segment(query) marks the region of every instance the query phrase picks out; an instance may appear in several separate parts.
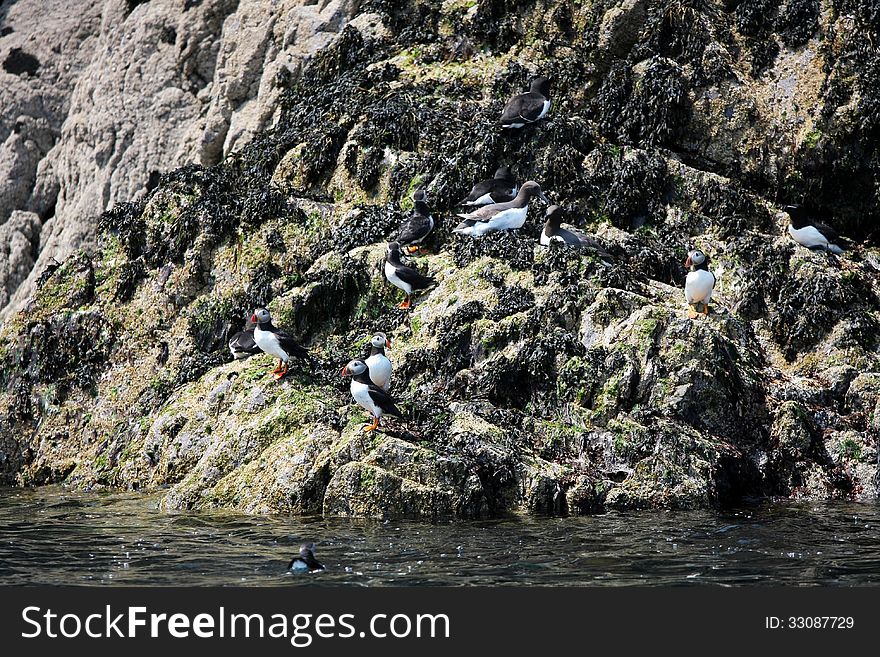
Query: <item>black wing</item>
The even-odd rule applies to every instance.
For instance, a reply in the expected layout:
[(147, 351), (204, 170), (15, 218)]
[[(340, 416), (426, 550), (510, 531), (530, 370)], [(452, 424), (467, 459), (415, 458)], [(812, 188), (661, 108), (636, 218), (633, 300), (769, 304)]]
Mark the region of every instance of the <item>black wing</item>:
[(430, 233), (432, 227), (432, 223), (429, 217), (419, 214), (414, 214), (402, 223), (397, 241), (402, 245), (406, 245), (418, 240), (422, 239)]
[(248, 330), (235, 333), (229, 340), (228, 345), (231, 351), (235, 353), (259, 354), (262, 350), (255, 344), (253, 330), (247, 331)]
[(475, 201), (484, 195), (493, 191), (495, 182), (494, 178), (489, 180), (485, 180), (478, 183), (473, 187), (469, 195), (460, 202), (462, 203), (466, 203)]
[(834, 229), (826, 224), (818, 221), (811, 221), (812, 225), (831, 243), (835, 243), (839, 246), (843, 246), (837, 241), (841, 238)]
[(292, 337), (281, 331), (277, 331), (276, 336), (280, 345), (289, 356), (304, 359), (313, 362), (313, 358), (309, 352), (303, 347), (298, 344)]
[(393, 417), (402, 418), (403, 414), (396, 406), (394, 400), (383, 390), (373, 384), (369, 384), (368, 393), (375, 405), (381, 408), (384, 414)]
[(544, 108), (545, 98), (539, 94), (530, 92), (513, 97), (505, 107), (500, 121), (504, 124), (516, 123), (520, 121), (531, 122), (537, 120)]
[(426, 289), (434, 284), (434, 279), (423, 275), (411, 267), (401, 266), (396, 269), (396, 273), (399, 278), (410, 285), (413, 291), (422, 290)]

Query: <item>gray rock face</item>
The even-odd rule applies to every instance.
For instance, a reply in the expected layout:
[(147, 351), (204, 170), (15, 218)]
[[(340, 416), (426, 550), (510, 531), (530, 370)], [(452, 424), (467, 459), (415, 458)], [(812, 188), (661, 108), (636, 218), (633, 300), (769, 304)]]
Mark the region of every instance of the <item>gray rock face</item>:
[(328, 44), (355, 13), (358, 3), (351, 0), (320, 1), (206, 0), (196, 3), (179, 0), (155, 0), (132, 7), (120, 0), (71, 3), (24, 1), (0, 4), (1, 23), (12, 31), (0, 38), (0, 166), (0, 225), (16, 210), (34, 211), (43, 221), (36, 229), (36, 248), (30, 261), (0, 251), (0, 272), (15, 271), (15, 275), (1, 274), (0, 320), (22, 305), (32, 292), (41, 271), (55, 259), (62, 260), (79, 249), (94, 249), (97, 217), (116, 202), (136, 199), (157, 183), (161, 173), (192, 161), (211, 166), (273, 122), (279, 89), (309, 55)]

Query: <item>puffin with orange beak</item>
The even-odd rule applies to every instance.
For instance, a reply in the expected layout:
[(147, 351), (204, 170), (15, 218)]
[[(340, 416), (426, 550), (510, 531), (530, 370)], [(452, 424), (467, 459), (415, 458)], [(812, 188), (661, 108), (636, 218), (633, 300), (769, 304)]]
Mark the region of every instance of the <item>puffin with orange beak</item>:
[(700, 250), (694, 250), (689, 253), (684, 265), (690, 270), (686, 277), (685, 286), (685, 296), (689, 306), (688, 315), (692, 320), (701, 314), (707, 318), (709, 313), (709, 304), (716, 280), (714, 275), (708, 270), (709, 262), (708, 256)]
[(384, 273), (389, 282), (405, 292), (405, 299), (398, 307), (402, 309), (410, 309), (411, 301), (410, 297), (413, 292), (427, 289), (434, 284), (434, 279), (423, 275), (414, 268), (404, 265), (401, 260), (401, 248), (398, 242), (388, 243), (386, 254), (386, 261), (384, 267)]
[(357, 403), (371, 414), (373, 418), (372, 424), (366, 425), (361, 430), (365, 433), (373, 431), (379, 426), (380, 420), (383, 416), (402, 418), (402, 413), (396, 406), (394, 400), (384, 391), (371, 381), (367, 365), (362, 360), (352, 360), (341, 371), (342, 377), (351, 376), (352, 380), (350, 386), (351, 395)]
[(368, 368), (370, 381), (387, 392), (390, 385), (392, 370), (392, 364), (385, 352), (386, 348), (391, 348), (391, 343), (385, 334), (380, 332), (375, 334), (370, 341), (371, 348), (369, 357), (364, 361)]
[(291, 336), (273, 326), (270, 312), (263, 307), (254, 311), (250, 320), (256, 324), (253, 334), (256, 345), (264, 352), (271, 354), (279, 359), (278, 366), (271, 372), (277, 381), (288, 373), (290, 357), (294, 357), (313, 362), (313, 358), (306, 349), (295, 342)]

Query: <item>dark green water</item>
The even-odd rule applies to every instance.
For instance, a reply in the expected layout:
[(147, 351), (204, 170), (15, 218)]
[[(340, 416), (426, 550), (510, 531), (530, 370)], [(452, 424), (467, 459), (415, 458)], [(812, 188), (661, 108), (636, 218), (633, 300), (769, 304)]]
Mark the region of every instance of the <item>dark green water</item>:
[[(770, 584), (851, 586), (880, 583), (880, 510), (874, 505), (836, 504), (777, 504), (721, 513), (695, 512), (614, 513), (596, 517), (432, 524), (246, 516), (232, 513), (168, 513), (157, 511), (155, 498), (125, 494), (88, 494), (53, 487), (34, 490), (0, 489), (0, 581), (4, 584), (250, 585), (257, 586), (315, 584), (367, 586), (388, 585), (622, 585), (701, 584), (734, 585)], [(291, 554), (306, 540), (315, 540), (317, 557), (327, 565), (327, 572), (299, 576), (284, 573)]]

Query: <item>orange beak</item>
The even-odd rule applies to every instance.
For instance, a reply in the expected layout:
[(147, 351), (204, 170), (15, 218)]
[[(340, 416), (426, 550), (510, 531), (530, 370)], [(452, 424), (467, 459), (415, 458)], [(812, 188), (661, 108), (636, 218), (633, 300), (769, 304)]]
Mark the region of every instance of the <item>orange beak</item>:
[(256, 323), (257, 323), (257, 319), (255, 313), (253, 313), (250, 319), (251, 322)]
[(692, 261), (690, 256), (689, 255), (684, 264), (684, 265), (686, 268), (690, 268), (692, 265)]
[(387, 348), (391, 348), (391, 343), (390, 339), (386, 338), (386, 346)]
[(340, 375), (343, 377), (347, 376), (349, 374), (348, 369), (348, 364), (341, 369)]

